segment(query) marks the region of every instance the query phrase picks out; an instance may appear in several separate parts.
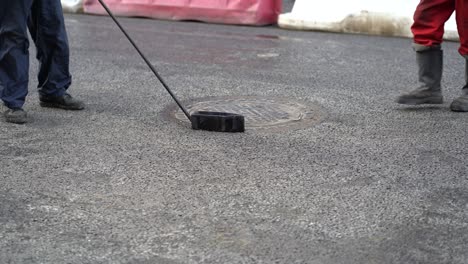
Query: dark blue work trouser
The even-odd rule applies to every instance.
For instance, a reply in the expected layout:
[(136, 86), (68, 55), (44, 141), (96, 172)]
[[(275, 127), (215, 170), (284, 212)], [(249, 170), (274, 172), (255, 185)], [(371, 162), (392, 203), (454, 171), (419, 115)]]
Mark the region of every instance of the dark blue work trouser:
[(69, 51), (68, 42), (60, 0), (0, 0), (0, 98), (8, 108), (21, 108), (24, 104), (28, 89), (29, 55), (28, 50), (29, 44), (27, 32), (28, 28), (37, 49), (37, 56), (40, 66), (38, 77), (38, 86), (40, 95), (62, 96), (71, 84), (71, 76), (69, 72)]

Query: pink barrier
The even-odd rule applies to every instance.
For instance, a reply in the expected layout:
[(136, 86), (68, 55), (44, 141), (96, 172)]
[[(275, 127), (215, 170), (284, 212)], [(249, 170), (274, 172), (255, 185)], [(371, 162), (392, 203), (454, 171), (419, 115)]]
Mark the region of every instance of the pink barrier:
[[(278, 17), (281, 12), (282, 0), (105, 0), (105, 2), (116, 15), (125, 16), (133, 16), (172, 20), (193, 20), (216, 23), (254, 25), (264, 25), (277, 23)], [(106, 13), (97, 0), (84, 0), (84, 13), (105, 15)]]

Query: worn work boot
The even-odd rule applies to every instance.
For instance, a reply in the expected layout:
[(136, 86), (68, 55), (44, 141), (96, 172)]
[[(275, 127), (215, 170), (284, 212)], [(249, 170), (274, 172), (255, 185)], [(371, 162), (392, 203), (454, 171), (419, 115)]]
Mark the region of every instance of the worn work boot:
[(40, 101), (40, 106), (45, 107), (55, 108), (59, 108), (67, 110), (83, 110), (85, 107), (84, 103), (81, 101), (73, 98), (70, 94), (66, 93), (62, 96), (41, 96), (39, 97)]
[(457, 112), (468, 112), (468, 59), (466, 59), (465, 74), (465, 81), (466, 83), (462, 90), (462, 96), (459, 97), (455, 99), (452, 103), (450, 107), (451, 110)]
[(5, 121), (9, 123), (22, 124), (26, 123), (27, 121), (27, 114), (24, 110), (20, 108), (15, 108), (17, 109), (9, 109), (4, 113)]
[(443, 65), (443, 52), (438, 48), (415, 52), (417, 63), (419, 69), (418, 73), (420, 86), (418, 88), (408, 93), (403, 94), (397, 98), (396, 102), (400, 104), (412, 105), (429, 104), (443, 104), (443, 97), (441, 91), (441, 84)]

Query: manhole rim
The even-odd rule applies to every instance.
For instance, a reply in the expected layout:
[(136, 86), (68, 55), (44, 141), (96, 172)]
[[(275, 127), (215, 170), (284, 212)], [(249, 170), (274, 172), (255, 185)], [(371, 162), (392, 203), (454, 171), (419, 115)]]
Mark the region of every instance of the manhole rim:
[[(305, 116), (298, 120), (289, 120), (283, 123), (278, 124), (258, 126), (246, 124), (246, 130), (270, 130), (274, 131), (281, 130), (295, 130), (310, 127), (321, 123), (325, 119), (326, 115), (322, 107), (316, 102), (305, 99), (298, 99), (281, 96), (272, 96), (250, 95), (246, 96), (210, 96), (187, 99), (182, 100), (180, 102), (184, 107), (189, 108), (188, 106), (209, 101), (219, 101), (228, 100), (232, 101), (237, 100), (250, 100), (259, 99), (276, 101), (294, 104), (299, 104), (305, 107), (305, 111), (300, 113)], [(190, 124), (188, 119), (184, 118), (178, 118), (177, 113), (182, 113), (182, 112), (175, 102), (165, 107), (163, 111), (164, 116), (170, 121), (176, 121), (177, 123), (186, 125)], [(191, 113), (190, 109), (186, 110)]]

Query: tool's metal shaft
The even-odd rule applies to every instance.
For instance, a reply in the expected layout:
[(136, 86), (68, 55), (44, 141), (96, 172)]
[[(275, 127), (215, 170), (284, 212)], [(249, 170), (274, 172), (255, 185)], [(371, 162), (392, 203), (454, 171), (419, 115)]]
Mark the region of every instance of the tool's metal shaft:
[(137, 51), (142, 58), (146, 63), (158, 79), (170, 95), (175, 101), (180, 108), (184, 113), (189, 120), (191, 119), (189, 114), (188, 112), (183, 106), (172, 92), (164, 80), (149, 61), (146, 57), (141, 51), (132, 39), (118, 21), (108, 7), (102, 0), (98, 0), (103, 7), (110, 16), (114, 21), (127, 38)]

